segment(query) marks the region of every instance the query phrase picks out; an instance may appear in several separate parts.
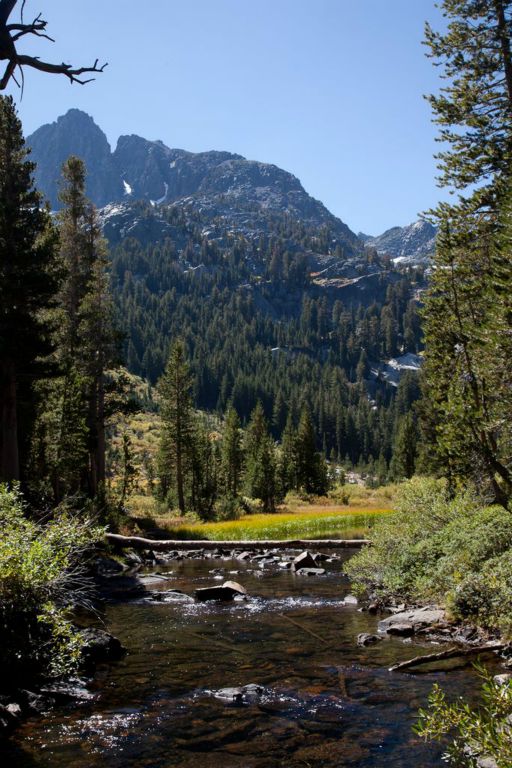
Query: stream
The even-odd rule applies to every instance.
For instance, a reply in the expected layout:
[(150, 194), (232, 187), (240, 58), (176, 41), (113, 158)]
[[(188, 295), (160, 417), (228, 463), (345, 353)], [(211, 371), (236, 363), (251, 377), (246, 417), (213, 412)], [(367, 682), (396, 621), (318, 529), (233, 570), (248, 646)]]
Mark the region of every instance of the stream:
[[(326, 567), (326, 575), (305, 577), (277, 567), (231, 559), (179, 560), (154, 569), (169, 576), (151, 589), (179, 589), (191, 596), (195, 588), (233, 578), (248, 590), (247, 601), (196, 603), (169, 594), (159, 601), (145, 599), (106, 606), (105, 627), (122, 641), (129, 653), (118, 663), (100, 666), (90, 687), (92, 701), (60, 707), (45, 716), (26, 721), (9, 744), (1, 764), (13, 768), (171, 768), (188, 766), (214, 768), (290, 768), (358, 766), (362, 768), (383, 766), (427, 768), (440, 765), (441, 748), (421, 742), (410, 729), (435, 680), (452, 694), (473, 698), (478, 684), (469, 668), (425, 674), (388, 673), (387, 668), (396, 661), (433, 650), (432, 646), (391, 637), (363, 649), (355, 644), (358, 633), (376, 631), (378, 618), (342, 602), (351, 587), (342, 573), (344, 561), (351, 553), (346, 551)], [(255, 684), (239, 702), (227, 688)]]

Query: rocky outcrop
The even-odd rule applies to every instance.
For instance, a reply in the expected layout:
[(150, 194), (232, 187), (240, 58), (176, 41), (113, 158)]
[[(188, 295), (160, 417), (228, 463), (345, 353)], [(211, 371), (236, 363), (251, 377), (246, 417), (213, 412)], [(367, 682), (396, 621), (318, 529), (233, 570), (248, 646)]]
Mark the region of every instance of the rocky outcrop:
[(36, 187), (42, 191), (54, 210), (60, 207), (58, 196), (62, 165), (70, 155), (75, 155), (84, 160), (87, 168), (87, 193), (97, 206), (103, 206), (112, 200), (121, 198), (123, 191), (122, 183), (117, 173), (108, 140), (103, 132), (89, 115), (77, 109), (70, 109), (65, 115), (60, 117), (53, 123), (44, 125), (38, 129), (26, 140), (31, 150), (31, 160), (36, 161), (35, 181)]
[(374, 248), (381, 254), (386, 254), (396, 261), (409, 264), (427, 263), (434, 252), (437, 229), (428, 222), (421, 220), (404, 227), (393, 227), (377, 237), (372, 237), (360, 233), (359, 237), (366, 246)]
[(298, 219), (315, 228), (328, 227), (331, 233), (333, 251), (337, 243), (342, 248), (345, 258), (361, 253), (364, 248), (355, 234), (320, 202), (309, 196), (296, 177), (274, 165), (248, 160), (239, 155), (220, 151), (194, 153), (167, 147), (162, 141), (151, 141), (135, 135), (122, 135), (113, 154), (104, 134), (90, 116), (74, 108), (54, 123), (43, 126), (26, 139), (32, 150), (32, 158), (37, 164), (36, 185), (50, 201), (54, 209), (59, 208), (58, 181), (62, 164), (71, 153), (81, 157), (87, 165), (87, 194), (98, 207), (141, 200), (156, 207), (177, 204), (209, 221), (222, 219), (222, 230), (238, 231), (245, 236), (257, 236), (266, 232), (276, 216)]

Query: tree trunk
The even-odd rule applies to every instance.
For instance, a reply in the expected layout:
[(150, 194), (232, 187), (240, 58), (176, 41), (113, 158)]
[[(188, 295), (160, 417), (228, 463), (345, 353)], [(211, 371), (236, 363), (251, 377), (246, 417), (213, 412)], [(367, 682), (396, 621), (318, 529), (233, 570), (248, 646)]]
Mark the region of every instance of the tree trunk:
[(0, 414), (1, 418), (0, 431), (0, 480), (7, 481), (19, 480), (19, 457), (17, 415), (17, 400), (16, 369), (13, 361), (6, 360), (1, 363), (0, 374)]
[(510, 41), (510, 36), (502, 0), (494, 0), (494, 4), (498, 22), (498, 30), (501, 50), (504, 68), (509, 105), (509, 111), (512, 112), (512, 59)]

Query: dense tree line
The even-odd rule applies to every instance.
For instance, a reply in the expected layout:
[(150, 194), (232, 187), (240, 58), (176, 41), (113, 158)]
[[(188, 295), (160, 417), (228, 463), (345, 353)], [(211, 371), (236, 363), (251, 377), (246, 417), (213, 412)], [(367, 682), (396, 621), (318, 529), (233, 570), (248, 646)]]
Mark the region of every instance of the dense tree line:
[(162, 425), (158, 458), (158, 496), (172, 508), (177, 507), (182, 515), (191, 510), (196, 511), (202, 519), (209, 519), (219, 515), (230, 516), (240, 512), (246, 497), (260, 501), (263, 512), (272, 512), (290, 490), (308, 493), (325, 494), (329, 486), (326, 461), (317, 449), (313, 425), (309, 411), (304, 406), (297, 429), (289, 416), (283, 435), (282, 445), (278, 446), (272, 436), (261, 402), (257, 403), (250, 416), (246, 429), (242, 430), (236, 409), (231, 404), (222, 423), (214, 423), (202, 412), (194, 411), (192, 400), (192, 380), (183, 342), (179, 340), (173, 344), (164, 374), (159, 382), (158, 390), (161, 403)]
[[(304, 254), (285, 250), (291, 233), (307, 245), (328, 250), (330, 238), (317, 238), (294, 222), (277, 223), (275, 234), (250, 243), (240, 237), (220, 246), (201, 237), (201, 227), (186, 219), (181, 208), (169, 208), (167, 215), (174, 228), (173, 238), (146, 244), (129, 237), (112, 249), (112, 267), (117, 305), (127, 327), (126, 356), (128, 369), (156, 383), (164, 368), (170, 340), (181, 337), (194, 381), (193, 398), (196, 407), (222, 415), (231, 403), (245, 426), (260, 401), (274, 439), (281, 440), (289, 413), (297, 426), (303, 405), (311, 414), (317, 447), (329, 458), (355, 464), (378, 463), (389, 468), (401, 418), (418, 396), (418, 389), (408, 379), (401, 388), (398, 400), (407, 399), (405, 407), (397, 403), (393, 389), (370, 375), (377, 362), (408, 351), (420, 352), (422, 341), (416, 292), (424, 277), (419, 269), (400, 274), (382, 268), (382, 273), (367, 305), (354, 301), (342, 302), (338, 293), (322, 290), (308, 277)], [(377, 254), (369, 252), (365, 260), (378, 262)], [(140, 205), (140, 216), (152, 214)]]
[(12, 99), (1, 97), (0, 102), (0, 293), (1, 298), (0, 329), (1, 370), (0, 481), (23, 481), (24, 489), (41, 503), (58, 503), (67, 497), (88, 498), (98, 503), (103, 499), (106, 477), (105, 458), (108, 382), (108, 371), (116, 361), (116, 336), (108, 274), (108, 255), (94, 208), (85, 197), (85, 169), (81, 159), (70, 157), (63, 167), (62, 198), (64, 207), (57, 220), (53, 220), (33, 185), (34, 166), (30, 161)]

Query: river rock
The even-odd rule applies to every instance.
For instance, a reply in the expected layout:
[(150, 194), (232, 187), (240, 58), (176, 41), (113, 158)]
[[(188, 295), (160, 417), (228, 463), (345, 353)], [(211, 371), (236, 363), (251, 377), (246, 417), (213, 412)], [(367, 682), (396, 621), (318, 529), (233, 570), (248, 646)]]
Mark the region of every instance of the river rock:
[(326, 573), (325, 569), (316, 567), (310, 568), (306, 568), (302, 567), (296, 571), (300, 576), (314, 576), (323, 575)]
[(292, 562), (292, 566), (293, 570), (298, 571), (304, 568), (316, 568), (316, 562), (314, 558), (311, 553), (307, 551), (303, 551), (303, 552), (296, 556)]
[(149, 599), (152, 601), (164, 603), (193, 603), (194, 599), (190, 596), (185, 594), (179, 590), (163, 590), (161, 591), (152, 591), (149, 595)]
[(250, 684), (243, 686), (220, 689), (214, 692), (215, 697), (227, 702), (240, 703), (252, 703), (259, 700), (264, 692), (264, 688), (262, 686), (255, 684)]
[(105, 576), (114, 574), (118, 574), (124, 571), (125, 567), (120, 563), (113, 558), (104, 556), (101, 556), (96, 558), (94, 562), (94, 566), (98, 574)]
[(55, 699), (51, 696), (33, 692), (28, 690), (22, 689), (17, 693), (17, 699), (21, 706), (22, 712), (25, 714), (40, 714), (49, 710), (55, 705)]
[(196, 599), (199, 601), (219, 600), (226, 601), (232, 600), (237, 596), (246, 596), (247, 594), (246, 589), (238, 583), (234, 581), (226, 581), (221, 585), (217, 585), (204, 588), (197, 588), (194, 593)]
[(349, 594), (344, 597), (343, 601), (343, 605), (357, 605), (358, 603), (358, 598), (353, 595)]
[(0, 740), (8, 737), (18, 725), (20, 721), (20, 717), (10, 712), (9, 705), (7, 706), (0, 704)]
[(357, 637), (357, 645), (361, 647), (365, 647), (379, 642), (383, 639), (381, 636), (375, 634), (365, 633), (360, 633)]
[(493, 676), (493, 679), (496, 684), (500, 686), (510, 685), (512, 680), (512, 673), (503, 673)]
[(116, 660), (122, 657), (125, 651), (120, 641), (109, 633), (103, 630), (95, 628), (89, 628), (81, 631), (81, 635), (84, 642), (82, 650), (82, 655), (85, 662), (94, 664), (100, 662)]
[(404, 637), (409, 637), (415, 633), (414, 627), (411, 623), (405, 622), (397, 622), (388, 626), (386, 632), (390, 635), (394, 635)]
[(437, 627), (440, 625), (446, 625), (445, 615), (443, 609), (428, 607), (426, 607), (408, 610), (396, 613), (380, 621), (378, 627), (379, 632), (384, 632), (391, 634), (406, 636), (411, 635), (421, 629), (428, 627)]

